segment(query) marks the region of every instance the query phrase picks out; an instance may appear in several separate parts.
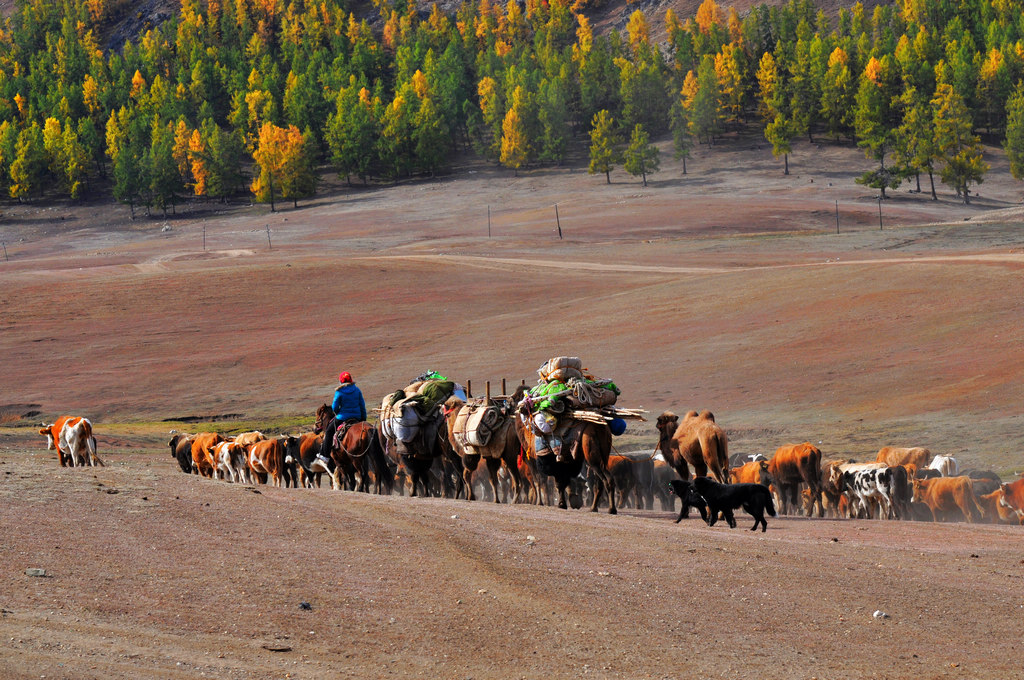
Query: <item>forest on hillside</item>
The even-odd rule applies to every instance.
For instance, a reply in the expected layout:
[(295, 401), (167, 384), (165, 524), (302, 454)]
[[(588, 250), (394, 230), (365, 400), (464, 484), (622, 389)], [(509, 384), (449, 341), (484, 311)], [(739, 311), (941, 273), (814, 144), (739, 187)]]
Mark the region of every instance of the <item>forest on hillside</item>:
[(1024, 3), (1017, 0), (901, 0), (866, 13), (859, 2), (830, 22), (811, 0), (792, 0), (784, 6), (757, 6), (745, 16), (706, 0), (692, 18), (666, 13), (667, 43), (654, 44), (644, 12), (634, 11), (623, 33), (596, 34), (583, 12), (586, 0), (465, 1), (453, 15), (420, 12), (405, 0), (375, 0), (380, 30), (357, 18), (341, 0), (182, 0), (180, 13), (114, 51), (102, 50), (98, 38), (120, 0), (20, 0), (0, 30), (0, 191), (19, 201), (88, 197), (104, 191), (132, 207), (166, 211), (187, 195), (223, 199), (249, 190), (260, 201), (296, 200), (315, 194), (319, 171), (331, 171), (350, 181), (392, 180), (443, 170), (456, 154), (470, 152), (511, 169), (563, 162), (572, 148), (590, 149), (590, 172), (605, 173), (620, 163), (636, 176), (657, 170), (658, 154), (649, 141), (671, 135), (676, 156), (684, 161), (696, 144), (710, 144), (730, 129), (757, 127), (785, 168), (792, 141), (800, 137), (855, 141), (865, 152), (865, 173), (857, 181), (883, 191), (911, 179), (935, 196), (935, 182), (948, 184), (965, 202), (986, 173), (979, 132), (1003, 141), (1014, 177), (1024, 176)]

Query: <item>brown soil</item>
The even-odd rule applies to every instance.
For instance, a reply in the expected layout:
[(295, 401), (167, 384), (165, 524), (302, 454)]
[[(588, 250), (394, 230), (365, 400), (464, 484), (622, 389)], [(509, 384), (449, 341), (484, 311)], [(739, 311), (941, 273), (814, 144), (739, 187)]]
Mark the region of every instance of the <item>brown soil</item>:
[[(993, 169), (971, 206), (902, 191), (880, 204), (851, 178), (866, 165), (859, 150), (798, 145), (787, 178), (762, 142), (740, 138), (698, 153), (685, 176), (668, 155), (647, 189), (621, 172), (612, 181), (567, 167), (511, 174), (473, 163), (452, 177), (363, 190), (334, 186), (298, 210), (190, 205), (172, 219), (132, 220), (118, 205), (4, 206), (3, 238), (10, 260), (0, 263), (0, 427), (0, 676), (5, 677), (653, 677), (1014, 677), (1022, 605), (1020, 527), (774, 518), (765, 535), (717, 526), (673, 522), (670, 512), (626, 510), (619, 517), (549, 508), (234, 486), (183, 475), (168, 456), (161, 419), (224, 416), (265, 426), (309, 415), (330, 395), (338, 370), (351, 370), (371, 403), (430, 367), (462, 380), (528, 379), (549, 355), (573, 354), (623, 388), (622, 404), (651, 411), (711, 408), (730, 436), (733, 452), (769, 453), (785, 442), (811, 440), (829, 457), (871, 458), (882, 445), (922, 445), (1008, 476), (1024, 465), (1020, 406), (1024, 381), (1024, 245), (1017, 188), (999, 152), (987, 155)], [(59, 469), (31, 425), (64, 412), (82, 413), (94, 420), (106, 469)], [(632, 425), (618, 448), (650, 450), (654, 428)]]

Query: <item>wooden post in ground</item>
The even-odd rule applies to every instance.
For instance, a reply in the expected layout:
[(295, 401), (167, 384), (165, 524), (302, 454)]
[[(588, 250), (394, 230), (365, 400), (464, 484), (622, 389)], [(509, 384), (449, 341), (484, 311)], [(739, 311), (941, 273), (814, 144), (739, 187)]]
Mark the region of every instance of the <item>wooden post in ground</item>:
[(272, 250), (271, 235), (269, 227), (269, 225), (266, 225), (266, 230), (268, 242), (268, 249)]
[(487, 214), (488, 234), (488, 238), (491, 238), (491, 212), (489, 204), (487, 207)]
[(3, 243), (3, 248), (5, 257), (5, 261), (9, 262), (9, 258), (8, 253), (6, 249), (6, 245), (4, 241)]
[(557, 204), (555, 204), (556, 223), (559, 237), (561, 241), (563, 237), (562, 232), (560, 225), (560, 222)]
[(203, 250), (205, 253), (206, 249), (206, 227), (204, 223), (203, 230)]
[(883, 230), (882, 216), (881, 205), (881, 197), (879, 197), (878, 202), (878, 206), (879, 222), (880, 230)]
[(836, 227), (836, 233), (838, 236), (840, 227), (839, 224), (839, 219), (838, 200), (836, 200), (835, 205)]

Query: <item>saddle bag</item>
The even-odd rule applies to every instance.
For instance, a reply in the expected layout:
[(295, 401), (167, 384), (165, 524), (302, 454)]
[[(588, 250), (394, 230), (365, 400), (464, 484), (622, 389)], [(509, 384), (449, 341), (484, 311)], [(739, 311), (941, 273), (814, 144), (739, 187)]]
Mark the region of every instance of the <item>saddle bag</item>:
[(493, 405), (487, 405), (481, 402), (477, 404), (468, 404), (462, 407), (457, 415), (453, 428), (453, 433), (457, 442), (464, 447), (486, 447), (490, 441), (501, 420), (501, 411)]

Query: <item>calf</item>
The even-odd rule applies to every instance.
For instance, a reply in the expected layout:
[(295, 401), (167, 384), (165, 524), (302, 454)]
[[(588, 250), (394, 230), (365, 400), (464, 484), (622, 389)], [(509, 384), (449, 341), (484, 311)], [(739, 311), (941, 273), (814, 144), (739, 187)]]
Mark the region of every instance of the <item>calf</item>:
[(246, 458), (247, 457), (246, 447), (236, 441), (226, 441), (216, 444), (213, 450), (216, 466), (214, 476), (231, 482), (250, 483)]
[(936, 522), (962, 516), (970, 523), (977, 521), (983, 513), (975, 498), (970, 478), (963, 476), (922, 480), (917, 478), (913, 483), (913, 498), (928, 505)]

